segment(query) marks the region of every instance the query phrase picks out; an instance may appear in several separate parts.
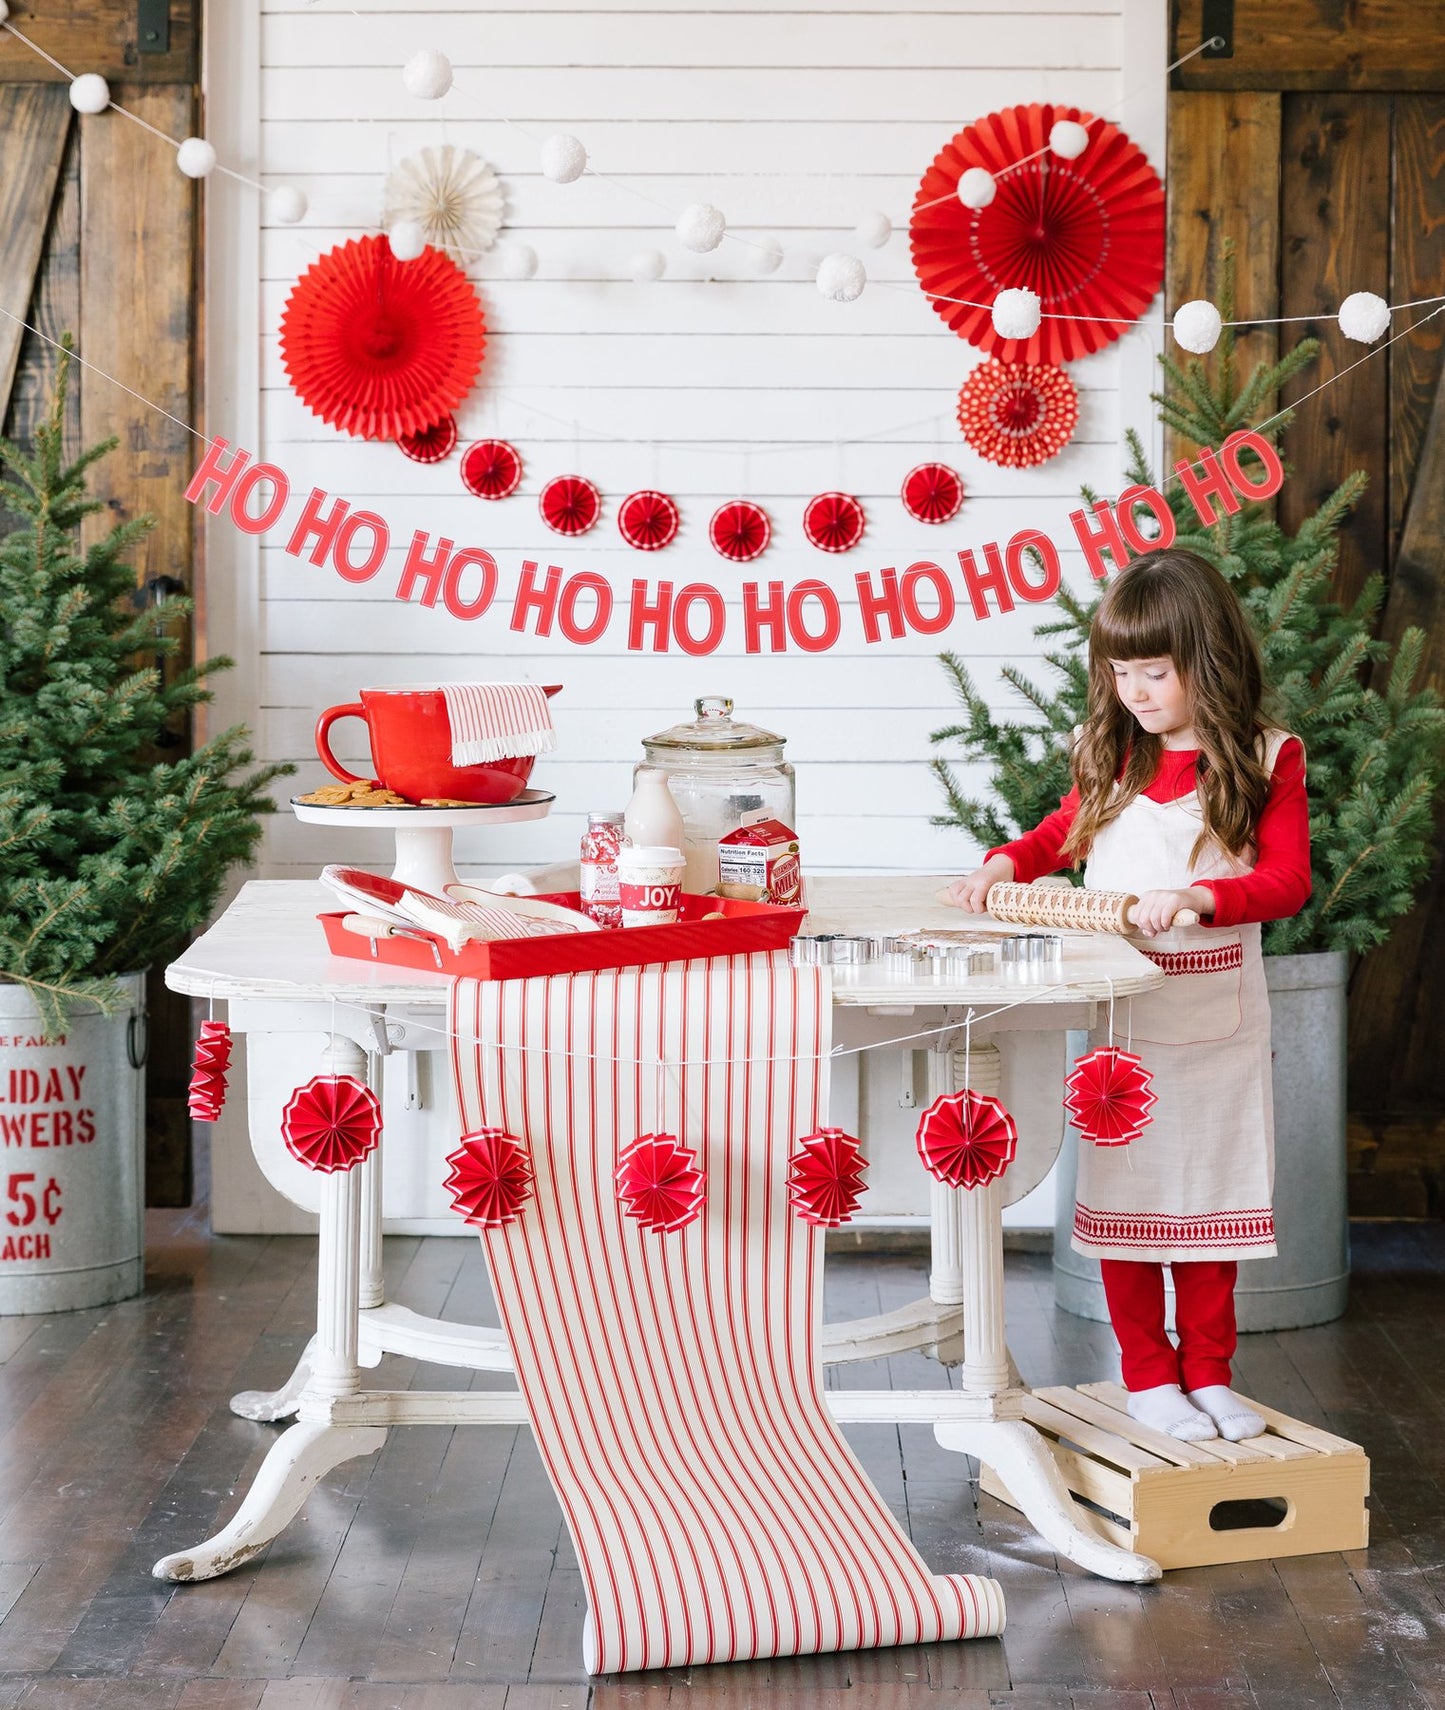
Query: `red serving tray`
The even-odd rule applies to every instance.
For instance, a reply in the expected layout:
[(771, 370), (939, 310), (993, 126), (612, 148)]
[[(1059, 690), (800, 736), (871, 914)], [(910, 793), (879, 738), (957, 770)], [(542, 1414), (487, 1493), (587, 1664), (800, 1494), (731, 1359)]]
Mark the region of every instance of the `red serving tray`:
[[(467, 944), (458, 952), (422, 928), (406, 928), (407, 935), (371, 939), (344, 929), (342, 911), (319, 915), (332, 954), (452, 975), (500, 980), (782, 949), (797, 935), (807, 909), (684, 893), (679, 921), (672, 924)], [(576, 909), (581, 905), (580, 893), (552, 893), (542, 899)], [(719, 912), (723, 919), (701, 918)]]

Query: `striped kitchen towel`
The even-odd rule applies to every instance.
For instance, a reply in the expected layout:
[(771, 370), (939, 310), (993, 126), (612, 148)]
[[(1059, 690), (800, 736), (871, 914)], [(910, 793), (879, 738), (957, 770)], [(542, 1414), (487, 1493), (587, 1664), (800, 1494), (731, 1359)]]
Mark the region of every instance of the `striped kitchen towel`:
[(452, 738), (451, 763), (456, 766), (474, 765), (507, 758), (542, 754), (556, 749), (556, 738), (544, 687), (529, 683), (442, 684)]
[[(565, 1514), (587, 1591), (582, 1660), (592, 1674), (995, 1635), (1003, 1629), (1003, 1593), (992, 1578), (929, 1572), (854, 1456), (825, 1406), (820, 1359), (823, 1231), (793, 1215), (786, 1185), (794, 1142), (826, 1123), (832, 1013), (826, 971), (765, 954), (501, 982), (457, 980), (451, 1008), (455, 1076), (463, 1130), (503, 1129), (527, 1150), (532, 1192), (515, 1221), (481, 1232), (494, 1289), (540, 1452)], [(642, 1136), (673, 1136), (694, 1154), (706, 1194), (699, 1214), (696, 1170), (678, 1191), (671, 1233), (647, 1228), (618, 1200), (618, 1157)]]

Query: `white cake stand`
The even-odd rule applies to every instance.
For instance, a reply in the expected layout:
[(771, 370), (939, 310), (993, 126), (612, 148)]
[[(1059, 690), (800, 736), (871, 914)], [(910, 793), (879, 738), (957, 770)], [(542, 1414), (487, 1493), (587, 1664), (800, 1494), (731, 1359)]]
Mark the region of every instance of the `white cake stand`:
[(338, 808), (291, 799), (291, 808), (301, 823), (394, 831), (395, 837), (395, 862), (392, 878), (436, 895), (445, 895), (444, 886), (460, 882), (453, 863), (453, 832), (458, 827), (505, 825), (547, 818), (555, 794), (530, 788), (510, 802), (445, 808)]

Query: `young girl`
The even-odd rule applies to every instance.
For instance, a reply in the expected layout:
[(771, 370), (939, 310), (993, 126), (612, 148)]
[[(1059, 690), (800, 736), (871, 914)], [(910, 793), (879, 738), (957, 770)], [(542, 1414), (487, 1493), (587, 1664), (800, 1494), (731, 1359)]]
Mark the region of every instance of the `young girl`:
[[(1085, 886), (1139, 894), (1136, 944), (1166, 975), (1162, 988), (1118, 1003), (1112, 1041), (1105, 1023), (1090, 1045), (1131, 1043), (1153, 1076), (1153, 1119), (1129, 1147), (1081, 1145), (1073, 1247), (1098, 1257), (1132, 1417), (1185, 1440), (1258, 1436), (1266, 1422), (1228, 1388), (1236, 1339), (1233, 1293), (1238, 1260), (1275, 1254), (1270, 1023), (1258, 924), (1297, 913), (1311, 892), (1303, 745), (1261, 719), (1262, 671), (1257, 647), (1232, 589), (1209, 563), (1191, 551), (1161, 550), (1142, 555), (1112, 579), (1090, 629), (1087, 720), (1075, 737), (1072, 790), (1037, 828), (988, 855), (982, 866), (949, 888), (959, 907), (981, 913), (996, 881), (1028, 882), (1083, 858)], [(1172, 1267), (1178, 1350), (1165, 1333), (1164, 1264)], [(1199, 926), (1173, 924), (1184, 910), (1199, 915)]]

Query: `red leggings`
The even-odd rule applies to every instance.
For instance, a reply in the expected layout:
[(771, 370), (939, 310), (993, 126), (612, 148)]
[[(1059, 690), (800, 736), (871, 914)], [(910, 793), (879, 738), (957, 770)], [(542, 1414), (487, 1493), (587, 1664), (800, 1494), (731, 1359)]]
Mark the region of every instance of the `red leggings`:
[(1165, 1299), (1162, 1263), (1103, 1259), (1099, 1261), (1110, 1319), (1121, 1347), (1123, 1384), (1130, 1392), (1176, 1383), (1186, 1392), (1209, 1385), (1229, 1385), (1236, 1342), (1236, 1324), (1233, 1293), (1238, 1268), (1234, 1261), (1195, 1261), (1171, 1263), (1176, 1299), (1177, 1352), (1165, 1332)]

